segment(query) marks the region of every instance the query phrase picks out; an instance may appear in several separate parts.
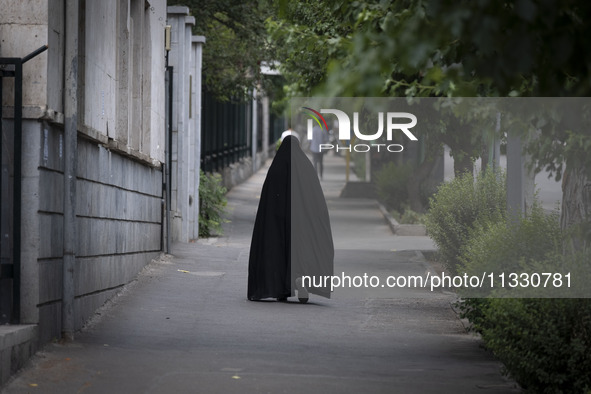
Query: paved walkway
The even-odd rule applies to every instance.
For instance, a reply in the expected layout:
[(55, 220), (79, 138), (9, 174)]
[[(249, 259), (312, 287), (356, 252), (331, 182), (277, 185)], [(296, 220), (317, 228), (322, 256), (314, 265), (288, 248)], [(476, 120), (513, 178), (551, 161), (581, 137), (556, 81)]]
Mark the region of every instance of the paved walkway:
[[(98, 312), (96, 318), (72, 343), (49, 345), (33, 359), (30, 367), (15, 378), (3, 391), (7, 393), (300, 393), (498, 393), (517, 392), (513, 384), (500, 376), (500, 366), (481, 348), (479, 339), (467, 333), (451, 307), (455, 299), (450, 295), (426, 290), (382, 289), (337, 289), (330, 300), (312, 296), (309, 304), (246, 301), (248, 252), (258, 199), (266, 168), (229, 193), (230, 221), (224, 237), (174, 245), (174, 254), (151, 264), (108, 305)], [(419, 273), (432, 269), (417, 250), (434, 249), (428, 237), (397, 237), (392, 235), (374, 201), (363, 199), (338, 199), (338, 193), (344, 184), (343, 159), (328, 155), (323, 184), (330, 212), (336, 251), (335, 272), (356, 275), (364, 272), (380, 276)]]

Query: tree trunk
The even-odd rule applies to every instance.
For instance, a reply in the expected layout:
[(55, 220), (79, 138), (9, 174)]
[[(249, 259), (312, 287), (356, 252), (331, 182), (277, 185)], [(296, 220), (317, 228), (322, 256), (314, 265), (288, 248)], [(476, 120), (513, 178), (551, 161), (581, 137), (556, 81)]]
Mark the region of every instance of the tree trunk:
[(411, 210), (420, 213), (424, 211), (424, 206), (421, 200), (420, 189), (423, 182), (431, 174), (436, 162), (435, 157), (429, 156), (415, 169), (407, 185), (407, 191)]
[[(457, 155), (453, 156), (454, 162), (454, 174), (456, 178), (462, 175), (467, 172), (473, 174), (474, 167), (474, 163), (471, 157), (467, 154)], [(457, 157), (460, 156), (460, 158)], [(453, 155), (453, 150), (452, 153)]]
[(590, 240), (591, 222), (591, 179), (587, 175), (584, 168), (571, 168), (567, 167), (563, 176), (562, 189), (563, 193), (561, 215), (561, 226), (563, 230), (570, 229), (576, 226), (581, 226), (575, 232), (573, 242), (573, 246), (575, 250), (579, 250), (589, 245)]
[(481, 144), (481, 140), (473, 140), (473, 137), (476, 132), (470, 123), (463, 124), (457, 117), (452, 117), (449, 121), (449, 129), (454, 131), (446, 136), (443, 141), (450, 149), (450, 153), (454, 160), (454, 174), (457, 178), (467, 172), (473, 175), (474, 165), (474, 158), (480, 154), (479, 150)]

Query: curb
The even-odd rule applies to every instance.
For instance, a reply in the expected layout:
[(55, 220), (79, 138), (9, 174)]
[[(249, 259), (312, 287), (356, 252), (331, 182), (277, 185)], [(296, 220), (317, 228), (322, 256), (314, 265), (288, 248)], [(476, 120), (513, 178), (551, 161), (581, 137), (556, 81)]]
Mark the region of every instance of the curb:
[(379, 202), (377, 202), (379, 209), (384, 217), (385, 220), (389, 226), (393, 234), (400, 236), (426, 236), (426, 229), (424, 225), (420, 224), (400, 224), (393, 218), (385, 207)]

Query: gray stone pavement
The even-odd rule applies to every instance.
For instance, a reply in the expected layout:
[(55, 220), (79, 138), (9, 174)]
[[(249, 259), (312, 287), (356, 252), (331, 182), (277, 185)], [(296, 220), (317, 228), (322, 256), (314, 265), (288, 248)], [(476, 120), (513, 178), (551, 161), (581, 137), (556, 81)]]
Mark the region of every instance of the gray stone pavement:
[[(97, 312), (95, 319), (70, 343), (48, 345), (2, 392), (9, 393), (316, 393), (499, 393), (518, 392), (514, 384), (500, 376), (500, 365), (482, 348), (478, 338), (467, 333), (452, 307), (455, 298), (450, 294), (425, 290), (352, 288), (336, 289), (331, 300), (312, 296), (309, 303), (249, 302), (246, 298), (248, 253), (259, 194), (266, 172), (265, 168), (228, 194), (231, 222), (226, 224), (224, 237), (174, 245), (173, 254), (152, 263), (114, 299)], [(335, 248), (335, 274), (359, 275), (365, 272), (376, 276), (421, 274), (433, 269), (417, 251), (434, 249), (434, 244), (426, 237), (397, 237), (392, 235), (374, 201), (363, 199), (338, 199), (338, 193), (344, 184), (344, 164), (341, 158), (327, 156), (323, 183), (331, 216)]]

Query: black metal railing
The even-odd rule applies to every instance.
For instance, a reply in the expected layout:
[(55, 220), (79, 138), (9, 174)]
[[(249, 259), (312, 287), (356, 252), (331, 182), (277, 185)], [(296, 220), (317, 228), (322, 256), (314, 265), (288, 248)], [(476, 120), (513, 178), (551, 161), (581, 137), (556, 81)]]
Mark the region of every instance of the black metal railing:
[(252, 115), (252, 102), (241, 102), (235, 101), (223, 102), (216, 100), (213, 94), (204, 89), (202, 97), (201, 167), (206, 172), (219, 171), (243, 158), (251, 155)]
[[(0, 59), (0, 181), (1, 188), (0, 197), (0, 236), (1, 240), (0, 265), (0, 324), (20, 322), (21, 241), (21, 181), (22, 153), (22, 126), (23, 64), (46, 50), (49, 46), (45, 45), (22, 58), (7, 57)], [(13, 125), (12, 130), (3, 130), (3, 82), (4, 78), (14, 78), (13, 113)]]
[(281, 135), (287, 128), (286, 122), (284, 117), (278, 116), (271, 112), (270, 117), (270, 126), (269, 139), (268, 144), (273, 147), (276, 142), (281, 136)]

